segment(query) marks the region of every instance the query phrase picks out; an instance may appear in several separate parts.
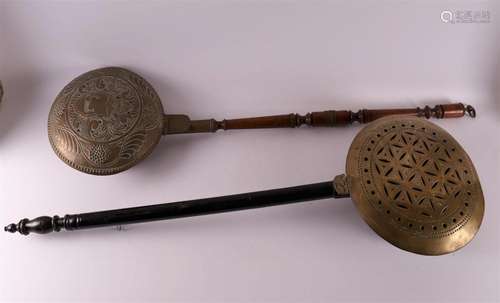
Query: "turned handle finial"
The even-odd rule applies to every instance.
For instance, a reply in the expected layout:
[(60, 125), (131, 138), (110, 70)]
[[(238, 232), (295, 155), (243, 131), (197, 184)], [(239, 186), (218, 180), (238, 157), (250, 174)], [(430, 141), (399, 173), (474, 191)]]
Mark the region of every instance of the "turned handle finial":
[(17, 230), (17, 225), (13, 223), (11, 224), (10, 224), (4, 227), (4, 231), (12, 233), (15, 233)]
[(55, 231), (59, 231), (63, 225), (64, 217), (61, 222), (61, 218), (57, 216), (52, 217), (46, 216), (43, 216), (30, 220), (26, 218), (19, 221), (17, 224), (13, 223), (8, 225), (4, 227), (4, 231), (12, 233), (18, 232), (24, 235), (27, 235), (31, 233), (46, 234)]

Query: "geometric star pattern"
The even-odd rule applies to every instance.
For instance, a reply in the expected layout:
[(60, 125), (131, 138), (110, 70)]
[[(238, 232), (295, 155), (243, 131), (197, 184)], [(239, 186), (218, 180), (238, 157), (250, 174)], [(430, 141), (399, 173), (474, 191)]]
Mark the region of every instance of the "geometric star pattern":
[(470, 158), (460, 144), (445, 130), (423, 118), (407, 116), (394, 116), (377, 119), (366, 126), (355, 136), (348, 153), (346, 167), (346, 177), (351, 197), (363, 220), (380, 236), (394, 245), (408, 251), (426, 255), (438, 255), (455, 251), (470, 242), (479, 229), (484, 213), (484, 198), (478, 176)]
[[(434, 140), (427, 138), (417, 138), (413, 133), (407, 132), (392, 135), (389, 142), (381, 147), (376, 153), (375, 169), (383, 183), (384, 194), (399, 207), (403, 209), (418, 209), (422, 215), (434, 218), (438, 218), (446, 214), (450, 195), (459, 195), (461, 190), (461, 179), (459, 171), (450, 165), (451, 156), (448, 150)], [(433, 156), (429, 156), (431, 150), (434, 151)]]
[(437, 133), (419, 129), (413, 125), (409, 125), (402, 128), (386, 128), (376, 135), (380, 138), (369, 138), (361, 156), (361, 161), (364, 161), (364, 184), (366, 192), (371, 192), (372, 201), (378, 201), (381, 211), (387, 212), (396, 223), (404, 228), (421, 232), (441, 232), (445, 229), (453, 228), (466, 215), (463, 202), (469, 193), (468, 174), (470, 169), (453, 146), (446, 137), (440, 137)]

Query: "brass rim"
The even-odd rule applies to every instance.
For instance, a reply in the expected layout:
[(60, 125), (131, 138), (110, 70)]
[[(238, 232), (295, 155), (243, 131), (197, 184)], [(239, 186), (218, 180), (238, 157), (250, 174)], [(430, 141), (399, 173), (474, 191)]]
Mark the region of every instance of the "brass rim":
[(90, 71), (81, 75), (69, 83), (57, 96), (50, 110), (48, 121), (48, 134), (51, 145), (58, 157), (71, 167), (86, 173), (96, 175), (110, 175), (126, 170), (149, 155), (159, 141), (163, 127), (163, 107), (157, 94), (149, 83), (138, 75), (126, 69), (115, 67), (108, 67)]
[(479, 229), (484, 213), (484, 199), (478, 176), (472, 162), (465, 151), (455, 139), (443, 129), (423, 119), (411, 117), (395, 116), (380, 119), (366, 126), (355, 138), (349, 150), (347, 160), (347, 172), (353, 200), (362, 217), (375, 232), (397, 247), (412, 252), (427, 255), (439, 255), (456, 251), (470, 242)]

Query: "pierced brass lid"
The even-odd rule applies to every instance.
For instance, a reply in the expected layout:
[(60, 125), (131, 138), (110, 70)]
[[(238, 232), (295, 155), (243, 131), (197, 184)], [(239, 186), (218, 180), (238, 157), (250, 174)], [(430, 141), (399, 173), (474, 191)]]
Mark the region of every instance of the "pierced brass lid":
[(81, 75), (69, 83), (57, 96), (50, 110), (48, 122), (48, 132), (51, 145), (58, 156), (66, 163), (72, 167), (89, 174), (102, 175), (114, 174), (126, 170), (149, 155), (158, 142), (162, 134), (163, 124), (163, 109), (160, 99), (151, 85), (138, 75), (126, 69), (114, 67), (93, 70)]
[(438, 255), (452, 252), (466, 245), (476, 234), (482, 221), (484, 210), (484, 198), (477, 173), (468, 155), (456, 140), (443, 129), (423, 119), (398, 116), (383, 118), (371, 123), (356, 136), (349, 150), (347, 160), (347, 172), (352, 198), (362, 217), (374, 231), (386, 240), (398, 247), (411, 252), (428, 255)]

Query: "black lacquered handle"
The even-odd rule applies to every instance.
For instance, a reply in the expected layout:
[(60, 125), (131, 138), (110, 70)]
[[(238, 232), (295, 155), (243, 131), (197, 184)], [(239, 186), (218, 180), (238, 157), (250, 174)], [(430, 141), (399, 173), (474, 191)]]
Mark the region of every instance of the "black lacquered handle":
[(270, 206), (308, 201), (333, 197), (345, 197), (349, 194), (345, 192), (336, 192), (333, 181), (325, 182), (299, 186), (240, 194), (179, 202), (103, 211), (70, 215), (62, 217), (55, 216), (51, 217), (47, 216), (38, 217), (32, 220), (24, 219), (17, 224), (11, 224), (5, 227), (5, 231), (14, 233), (18, 232), (25, 235), (32, 233), (44, 234), (63, 229), (71, 230), (137, 223), (186, 217), (233, 211)]

